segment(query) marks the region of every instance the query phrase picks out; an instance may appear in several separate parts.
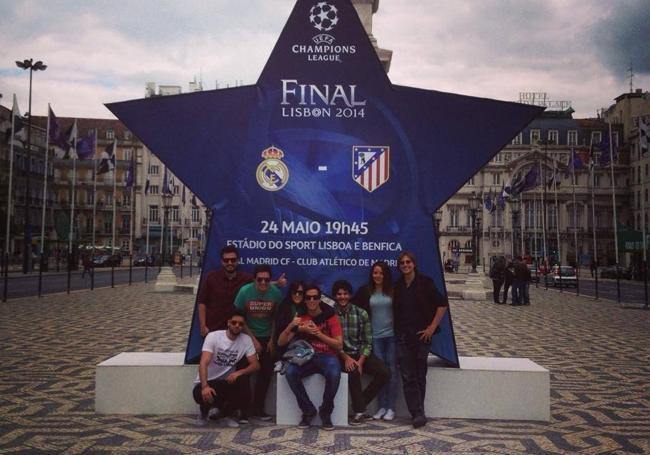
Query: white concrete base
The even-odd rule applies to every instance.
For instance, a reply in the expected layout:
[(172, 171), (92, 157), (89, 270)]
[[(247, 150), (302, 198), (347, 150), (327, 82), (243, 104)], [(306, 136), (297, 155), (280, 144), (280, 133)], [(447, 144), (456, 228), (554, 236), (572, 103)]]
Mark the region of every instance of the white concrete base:
[[(277, 388), (277, 393), (276, 398), (277, 408), (276, 423), (280, 425), (297, 425), (301, 419), (302, 413), (284, 375), (276, 374)], [(331, 417), (332, 423), (336, 426), (348, 426), (348, 374), (342, 373), (338, 390), (334, 402), (334, 410)], [(304, 379), (303, 383), (310, 399), (316, 408), (318, 409), (322, 403), (322, 397), (325, 384), (324, 376), (315, 374)], [(313, 425), (321, 425), (320, 416), (316, 416), (312, 422)]]
[[(428, 417), (508, 420), (550, 420), (550, 372), (528, 359), (512, 358), (460, 357), (461, 369), (436, 366), (437, 357), (430, 355), (425, 404), (425, 412)], [(197, 373), (197, 365), (183, 365), (184, 353), (122, 353), (99, 364), (96, 370), (96, 386), (95, 407), (97, 413), (134, 414), (195, 414), (198, 408), (191, 395), (194, 379)], [(266, 413), (277, 414), (277, 424), (298, 424), (300, 411), (284, 377), (279, 376), (277, 388), (273, 378), (267, 396)], [(346, 425), (348, 411), (347, 375), (342, 373), (340, 386), (335, 400), (334, 425)], [(322, 401), (323, 378), (318, 374), (304, 380), (313, 403), (318, 406)], [(409, 416), (404, 400), (400, 381), (397, 388), (396, 412), (398, 416)], [(376, 405), (372, 404), (367, 411), (374, 412)]]
[(171, 267), (162, 267), (160, 272), (157, 277), (155, 285), (155, 290), (159, 292), (171, 292), (176, 291), (177, 279)]

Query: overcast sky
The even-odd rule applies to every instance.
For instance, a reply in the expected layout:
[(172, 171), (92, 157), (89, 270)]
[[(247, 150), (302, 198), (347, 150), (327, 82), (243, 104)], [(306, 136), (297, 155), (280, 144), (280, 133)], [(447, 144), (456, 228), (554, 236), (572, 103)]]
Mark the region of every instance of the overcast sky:
[[(217, 80), (221, 86), (255, 82), (294, 4), (293, 0), (0, 0), (0, 91), (3, 105), (10, 106), (12, 92), (17, 94), (22, 112), (27, 111), (28, 74), (16, 67), (14, 61), (32, 57), (45, 62), (49, 69), (35, 74), (33, 94), (34, 114), (45, 115), (48, 101), (58, 116), (113, 118), (102, 103), (144, 97), (145, 82), (182, 86), (185, 92), (189, 81), (202, 76), (204, 89), (214, 89)], [(634, 87), (650, 90), (650, 3), (646, 0), (506, 0), (502, 1), (380, 0), (378, 13), (374, 17), (373, 33), (381, 47), (394, 51), (389, 77), (396, 84), (506, 100), (517, 100), (520, 91), (545, 91), (552, 100), (571, 100), (577, 117), (595, 116), (597, 109), (609, 106), (618, 95), (629, 90), (628, 66), (634, 66)]]

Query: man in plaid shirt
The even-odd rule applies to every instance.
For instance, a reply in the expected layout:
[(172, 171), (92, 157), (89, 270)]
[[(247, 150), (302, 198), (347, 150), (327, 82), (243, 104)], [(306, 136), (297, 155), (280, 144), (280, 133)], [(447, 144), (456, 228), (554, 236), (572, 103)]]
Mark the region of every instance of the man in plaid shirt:
[[(348, 374), (348, 384), (354, 415), (348, 424), (357, 425), (362, 424), (366, 417), (366, 407), (376, 396), (389, 379), (391, 373), (381, 360), (372, 354), (372, 330), (368, 314), (365, 310), (351, 303), (352, 287), (349, 282), (341, 280), (334, 283), (332, 293), (336, 301), (335, 308), (343, 330), (343, 349), (339, 354), (344, 369)], [(373, 376), (372, 380), (365, 390), (362, 389), (361, 378), (363, 373)]]

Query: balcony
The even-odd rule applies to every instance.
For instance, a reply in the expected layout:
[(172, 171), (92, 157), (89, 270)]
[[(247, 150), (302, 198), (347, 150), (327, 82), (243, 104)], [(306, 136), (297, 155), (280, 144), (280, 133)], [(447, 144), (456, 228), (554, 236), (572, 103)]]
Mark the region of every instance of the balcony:
[(447, 226), (443, 228), (443, 232), (446, 233), (465, 233), (470, 234), (471, 232), (471, 227), (469, 226)]

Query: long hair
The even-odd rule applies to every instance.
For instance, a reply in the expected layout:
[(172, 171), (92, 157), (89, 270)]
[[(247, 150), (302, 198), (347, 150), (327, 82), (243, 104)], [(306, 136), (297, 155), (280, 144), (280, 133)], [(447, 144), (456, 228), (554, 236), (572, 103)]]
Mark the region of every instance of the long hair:
[(389, 296), (392, 296), (393, 292), (392, 274), (390, 269), (387, 263), (383, 261), (376, 261), (370, 269), (368, 285), (370, 294), (374, 294), (376, 291), (376, 287), (375, 283), (373, 279), (373, 272), (376, 267), (380, 267), (383, 274), (382, 293)]

